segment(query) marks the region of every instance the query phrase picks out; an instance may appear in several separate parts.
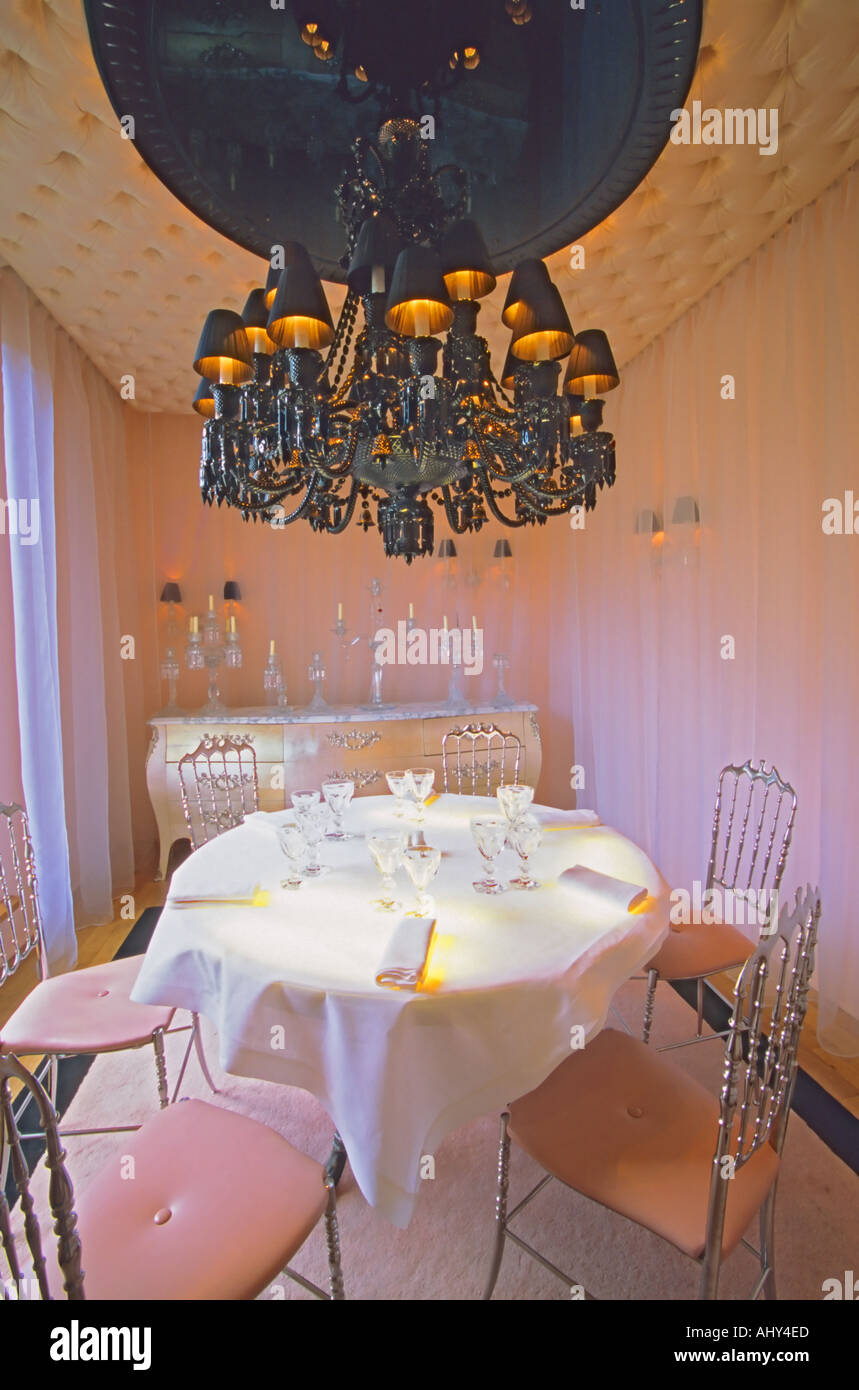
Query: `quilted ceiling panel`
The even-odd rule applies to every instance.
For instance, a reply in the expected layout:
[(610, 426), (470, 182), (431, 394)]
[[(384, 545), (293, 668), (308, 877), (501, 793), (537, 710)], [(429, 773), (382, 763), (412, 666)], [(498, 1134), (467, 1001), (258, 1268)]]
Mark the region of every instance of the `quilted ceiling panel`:
[[(211, 306), (241, 307), (248, 290), (261, 282), (266, 265), (201, 223), (161, 185), (121, 133), (95, 67), (80, 0), (4, 0), (0, 23), (0, 255), (19, 273), (118, 391), (125, 373), (135, 378), (135, 405), (146, 410), (187, 411), (197, 380), (190, 366), (201, 322)], [(645, 181), (617, 212), (583, 238), (585, 268), (572, 270), (566, 250), (549, 259), (550, 268), (567, 302), (574, 329), (602, 326), (608, 333), (621, 368), (792, 216), (847, 170), (859, 156), (859, 15), (855, 0), (708, 0), (698, 67), (686, 107), (697, 101), (705, 108), (778, 108), (778, 150), (770, 156), (749, 145), (669, 144)], [(500, 370), (508, 335), (499, 322), (506, 279), (483, 305), (480, 321)], [(328, 286), (333, 310), (342, 302), (342, 287)]]

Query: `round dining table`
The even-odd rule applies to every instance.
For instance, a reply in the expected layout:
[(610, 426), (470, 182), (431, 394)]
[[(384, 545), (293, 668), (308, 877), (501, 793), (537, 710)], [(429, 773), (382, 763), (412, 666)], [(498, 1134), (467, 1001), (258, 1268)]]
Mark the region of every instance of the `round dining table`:
[[(469, 829), (475, 815), (499, 814), (495, 798), (443, 794), (425, 808), (424, 841), (442, 851), (439, 873), (430, 888), (436, 925), (422, 982), (413, 990), (387, 988), (375, 979), (400, 919), (415, 905), (415, 893), (402, 868), (396, 876), (402, 911), (384, 912), (373, 906), (381, 885), (365, 837), (411, 827), (395, 817), (393, 796), (362, 797), (351, 804), (344, 821), (353, 838), (321, 844), (324, 873), (291, 890), (281, 886), (288, 867), (275, 830), (291, 813), (258, 814), (198, 849), (176, 871), (132, 996), (138, 1002), (187, 1008), (205, 1016), (217, 1031), (221, 1065), (228, 1073), (300, 1087), (318, 1097), (342, 1137), (357, 1184), (368, 1202), (398, 1227), (407, 1226), (420, 1188), (423, 1162), (453, 1129), (510, 1103), (540, 1084), (565, 1057), (601, 1029), (615, 991), (654, 955), (669, 930), (668, 887), (646, 853), (591, 812), (531, 808), (543, 827), (542, 843), (529, 862), (539, 888), (484, 896), (472, 887), (485, 870)], [(616, 893), (578, 892), (561, 874), (577, 865), (647, 891), (643, 901), (629, 909)], [(514, 875), (519, 862), (508, 848), (498, 862), (502, 881)]]

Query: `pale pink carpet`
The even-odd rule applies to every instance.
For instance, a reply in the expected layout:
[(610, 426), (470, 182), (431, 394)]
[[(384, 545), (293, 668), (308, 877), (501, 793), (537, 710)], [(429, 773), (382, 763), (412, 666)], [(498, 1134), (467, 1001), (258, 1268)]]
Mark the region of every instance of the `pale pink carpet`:
[[(339, 1189), (338, 1204), (347, 1297), (370, 1300), (479, 1298), (492, 1247), (497, 1133), (497, 1116), (485, 1116), (451, 1134), (436, 1153), (436, 1178), (424, 1182), (413, 1221), (405, 1232), (392, 1227), (368, 1206), (347, 1169)], [(697, 1267), (662, 1241), (553, 1182), (518, 1219), (516, 1230), (598, 1298), (616, 1300), (677, 1300), (697, 1297)], [(790, 1120), (780, 1185), (775, 1238), (779, 1298), (820, 1300), (823, 1281), (854, 1267), (859, 1241), (859, 1180), (794, 1114)], [(222, 1095), (212, 1098), (192, 1058), (182, 1092), (228, 1106), (267, 1123), (312, 1156), (324, 1161), (330, 1148), (332, 1123), (318, 1102), (307, 1093), (267, 1083), (226, 1076), (217, 1068), (217, 1041), (205, 1024), (208, 1057)], [(153, 1061), (150, 1051), (97, 1058), (67, 1114), (66, 1124), (119, 1123), (143, 1119), (158, 1107)], [(570, 1299), (570, 1290), (508, 1242), (495, 1297), (508, 1300)], [(122, 1150), (123, 1136), (67, 1140), (69, 1170), (76, 1188), (82, 1189), (113, 1151)], [(670, 989), (658, 987), (655, 1043), (688, 1036), (694, 1029), (694, 1014)], [(757, 1276), (757, 1260), (741, 1247), (724, 1266), (719, 1297), (729, 1300), (746, 1298)], [(723, 1047), (716, 1041), (674, 1053), (672, 1059), (717, 1091)], [(323, 1235), (319, 1228), (292, 1263), (298, 1271), (324, 1286), (326, 1270)], [(537, 1181), (538, 1166), (513, 1147), (511, 1206)], [(618, 995), (618, 1007), (635, 1032), (640, 1026), (643, 986), (631, 981)], [(263, 1297), (307, 1298), (311, 1296), (285, 1278)], [(40, 1211), (45, 1210), (43, 1172), (33, 1179)], [(168, 1062), (175, 1077), (178, 1039), (170, 1039)], [(757, 1243), (756, 1228), (748, 1238)]]

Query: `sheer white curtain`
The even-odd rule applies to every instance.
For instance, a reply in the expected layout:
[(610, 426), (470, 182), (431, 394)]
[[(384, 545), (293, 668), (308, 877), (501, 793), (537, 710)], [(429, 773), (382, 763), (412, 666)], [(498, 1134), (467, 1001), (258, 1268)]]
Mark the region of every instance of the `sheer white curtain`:
[(33, 833), (42, 908), (53, 969), (67, 968), (76, 958), (73, 922), (93, 924), (114, 918), (113, 897), (135, 887), (130, 785), (144, 776), (144, 726), (127, 733), (126, 706), (142, 712), (143, 650), (123, 661), (120, 637), (141, 638), (141, 602), (134, 562), (133, 515), (128, 503), (124, 409), (117, 394), (9, 268), (0, 269), (0, 359), (2, 367), (6, 485), (9, 497), (39, 498), (41, 532), (38, 545), (11, 544), (12, 582), (23, 788)]
[[(724, 763), (766, 758), (798, 789), (799, 809), (784, 889), (809, 879), (820, 882), (823, 910), (818, 966), (821, 1041), (830, 1052), (859, 1053), (859, 945), (852, 874), (859, 810), (859, 755), (853, 727), (859, 692), (856, 616), (859, 611), (859, 535), (823, 533), (823, 501), (859, 490), (855, 459), (859, 405), (854, 379), (857, 362), (857, 260), (859, 216), (855, 171), (806, 209), (630, 365), (608, 411), (618, 442), (618, 480), (576, 542), (574, 562), (576, 657), (574, 713), (578, 759), (586, 767), (585, 801), (648, 848), (670, 882), (678, 887), (705, 875), (717, 773)], [(664, 540), (635, 532), (636, 514), (648, 508), (664, 519)], [(695, 498), (701, 523), (674, 524), (677, 500)]]

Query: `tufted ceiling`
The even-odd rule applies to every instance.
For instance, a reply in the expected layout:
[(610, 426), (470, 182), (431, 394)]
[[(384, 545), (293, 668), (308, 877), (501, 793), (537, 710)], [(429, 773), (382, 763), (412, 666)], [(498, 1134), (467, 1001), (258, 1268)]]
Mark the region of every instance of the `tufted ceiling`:
[[(0, 252), (119, 391), (121, 376), (133, 373), (139, 409), (186, 412), (197, 382), (190, 365), (200, 325), (209, 308), (219, 304), (240, 309), (249, 289), (262, 281), (265, 265), (200, 222), (161, 185), (120, 132), (91, 55), (81, 0), (5, 0), (0, 15)], [(849, 168), (859, 155), (859, 27), (855, 0), (708, 0), (698, 67), (689, 98), (709, 107), (779, 108), (779, 145), (771, 157), (750, 146), (669, 145), (641, 186), (613, 215), (582, 239), (586, 268), (572, 271), (566, 251), (550, 258), (550, 268), (567, 302), (574, 329), (604, 326), (622, 367), (800, 209)], [(504, 281), (483, 305), (480, 324), (501, 367), (508, 334), (499, 325)], [(328, 286), (333, 310), (342, 302), (342, 287)]]

